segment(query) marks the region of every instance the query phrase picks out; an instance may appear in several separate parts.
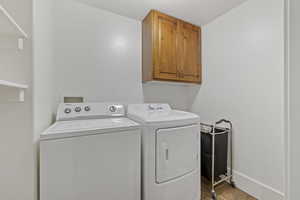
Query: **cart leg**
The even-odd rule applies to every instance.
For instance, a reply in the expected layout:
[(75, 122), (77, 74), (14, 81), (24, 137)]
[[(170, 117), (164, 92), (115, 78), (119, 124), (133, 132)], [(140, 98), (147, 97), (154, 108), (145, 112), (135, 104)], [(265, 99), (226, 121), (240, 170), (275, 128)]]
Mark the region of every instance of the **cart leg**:
[(211, 196), (212, 200), (217, 200), (217, 196), (214, 188), (215, 184), (215, 132), (216, 126), (213, 127), (212, 138), (212, 169), (211, 174), (212, 172), (211, 182), (212, 180)]
[(217, 195), (214, 189), (213, 191), (212, 189), (211, 194), (211, 200), (217, 200)]
[(233, 180), (233, 126), (231, 122), (229, 120), (230, 128), (230, 166), (231, 164), (230, 169), (230, 176), (231, 174), (230, 181), (230, 185), (234, 188), (236, 187), (235, 182)]

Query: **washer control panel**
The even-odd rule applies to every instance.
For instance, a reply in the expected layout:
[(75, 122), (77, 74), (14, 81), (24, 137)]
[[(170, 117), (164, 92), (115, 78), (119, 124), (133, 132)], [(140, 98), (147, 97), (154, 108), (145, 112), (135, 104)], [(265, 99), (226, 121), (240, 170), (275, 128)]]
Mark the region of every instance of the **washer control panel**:
[(121, 104), (105, 103), (63, 103), (59, 105), (59, 106), (57, 114), (57, 121), (68, 120), (70, 120), (76, 118), (101, 118), (119, 116), (125, 116), (125, 106)]

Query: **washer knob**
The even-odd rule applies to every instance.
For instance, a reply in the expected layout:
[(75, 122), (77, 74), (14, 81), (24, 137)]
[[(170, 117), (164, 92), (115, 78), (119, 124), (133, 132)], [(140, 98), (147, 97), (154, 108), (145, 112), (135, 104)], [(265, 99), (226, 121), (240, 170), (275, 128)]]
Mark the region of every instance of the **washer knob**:
[(71, 113), (72, 110), (69, 108), (65, 108), (64, 112), (67, 114)]
[(91, 110), (90, 106), (85, 106), (84, 109), (86, 112), (90, 111)]
[(117, 109), (116, 106), (110, 106), (109, 109), (110, 112), (116, 112)]
[(81, 112), (81, 107), (76, 107), (75, 110), (75, 112)]

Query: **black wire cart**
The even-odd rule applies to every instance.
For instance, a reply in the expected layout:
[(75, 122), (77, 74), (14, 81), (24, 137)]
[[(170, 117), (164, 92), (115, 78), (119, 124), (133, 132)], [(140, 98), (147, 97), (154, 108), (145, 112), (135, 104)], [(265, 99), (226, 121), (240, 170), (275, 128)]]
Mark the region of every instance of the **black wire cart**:
[[(206, 162), (210, 162), (211, 159), (211, 165), (205, 165), (212, 168), (207, 170), (210, 172), (205, 174), (209, 174), (209, 180), (211, 177), (211, 196), (212, 200), (217, 200), (217, 195), (215, 191), (215, 187), (220, 184), (224, 182), (229, 182), (233, 188), (235, 185), (233, 179), (233, 158), (232, 154), (233, 150), (232, 145), (232, 132), (233, 126), (231, 121), (225, 119), (221, 119), (213, 124), (214, 125), (201, 123), (201, 132), (206, 134), (210, 137), (208, 146), (206, 140), (206, 146), (210, 149), (208, 150), (210, 158), (203, 161)], [(223, 160), (224, 158), (226, 161), (223, 162), (223, 167), (222, 167), (216, 166), (216, 162), (220, 163), (219, 162), (220, 156), (220, 152)], [(228, 173), (227, 167), (227, 155), (229, 155), (230, 165), (230, 169)], [(222, 144), (220, 142), (220, 136), (223, 141), (223, 148), (224, 149), (218, 150), (218, 145)], [(223, 123), (229, 125), (229, 128), (219, 127)], [(217, 154), (219, 157), (216, 157), (216, 149), (218, 151)], [(217, 175), (215, 174), (217, 169)], [(220, 171), (223, 173), (220, 175)], [(225, 155), (223, 154), (225, 150)], [(208, 163), (203, 163), (206, 164)], [(217, 141), (217, 145), (216, 144)]]

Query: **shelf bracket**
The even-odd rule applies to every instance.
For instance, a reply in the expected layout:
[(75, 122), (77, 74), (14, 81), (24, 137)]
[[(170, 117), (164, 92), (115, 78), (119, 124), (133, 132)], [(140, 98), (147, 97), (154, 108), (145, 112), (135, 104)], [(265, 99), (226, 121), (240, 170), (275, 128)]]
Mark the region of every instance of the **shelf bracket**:
[[(17, 47), (19, 50), (23, 50), (24, 48), (24, 39), (28, 39), (28, 35), (16, 21), (2, 5), (0, 3), (0, 24), (4, 23), (3, 26), (0, 31), (1, 38), (9, 39), (12, 36), (17, 43)], [(2, 44), (3, 42), (2, 40), (1, 43), (0, 47), (3, 46), (5, 50), (8, 43), (9, 44), (8, 42), (4, 42), (4, 45)], [(12, 48), (15, 48), (16, 42), (12, 43), (15, 46)], [(8, 45), (9, 49), (11, 48), (11, 45)], [(1, 21), (4, 20), (6, 21)]]
[(25, 90), (29, 87), (26, 85), (20, 84), (12, 82), (4, 81), (5, 80), (0, 80), (0, 102), (3, 103), (9, 103), (13, 102), (15, 103), (20, 102), (24, 102), (25, 100)]
[(14, 19), (4, 7), (0, 4), (0, 12), (1, 10), (3, 14), (7, 17), (10, 22), (18, 31), (23, 37), (27, 39), (28, 37), (27, 33), (20, 27)]
[(19, 50), (23, 50), (24, 48), (24, 39), (22, 38), (18, 38), (18, 48)]

